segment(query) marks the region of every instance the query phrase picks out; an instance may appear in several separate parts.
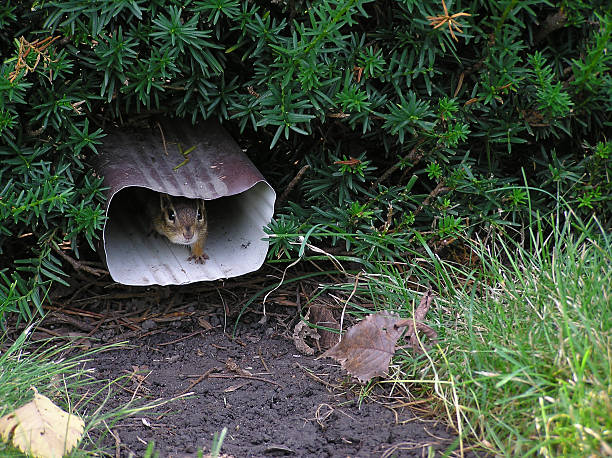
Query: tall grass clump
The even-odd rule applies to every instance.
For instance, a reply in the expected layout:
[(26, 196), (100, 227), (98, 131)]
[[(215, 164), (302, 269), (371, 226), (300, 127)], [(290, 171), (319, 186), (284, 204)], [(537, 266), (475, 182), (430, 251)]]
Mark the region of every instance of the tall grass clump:
[(570, 229), (572, 221), (570, 216), (568, 222), (546, 237), (541, 230), (530, 230), (529, 249), (502, 236), (495, 237), (489, 244), (477, 246), (482, 268), (479, 277), (452, 300), (463, 316), (454, 331), (447, 334), (445, 344), (445, 372), (456, 393), (448, 397), (459, 410), (458, 421), (484, 445), (495, 451), (511, 455), (578, 456), (607, 455), (612, 454), (612, 299), (612, 248), (608, 234), (602, 230), (596, 231), (596, 220), (588, 227)]
[[(435, 303), (425, 321), (439, 332), (439, 339), (424, 356), (408, 350), (396, 353), (387, 383), (400, 384), (416, 399), (433, 399), (430, 405), (435, 413), (445, 415), (461, 435), (461, 447), (477, 444), (490, 452), (507, 456), (599, 456), (612, 454), (612, 246), (609, 234), (595, 219), (584, 225), (572, 212), (536, 220), (517, 241), (500, 232), (472, 245), (473, 259), (459, 263), (443, 260), (426, 248), (426, 255), (404, 265), (376, 264), (375, 271), (363, 276), (358, 292), (371, 297), (376, 309), (389, 309), (406, 317), (412, 316), (423, 287), (431, 284), (438, 293)], [(361, 316), (365, 310), (357, 306), (352, 312)]]

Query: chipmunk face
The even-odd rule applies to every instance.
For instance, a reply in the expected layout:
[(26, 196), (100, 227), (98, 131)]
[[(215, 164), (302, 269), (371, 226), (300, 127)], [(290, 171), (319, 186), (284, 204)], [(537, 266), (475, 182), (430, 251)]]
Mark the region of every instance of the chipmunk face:
[(206, 214), (203, 200), (199, 199), (189, 199), (182, 197), (171, 197), (166, 194), (160, 194), (160, 210), (161, 216), (156, 228), (159, 232), (166, 236), (172, 243), (190, 245), (194, 243), (200, 238), (203, 231), (206, 231)]

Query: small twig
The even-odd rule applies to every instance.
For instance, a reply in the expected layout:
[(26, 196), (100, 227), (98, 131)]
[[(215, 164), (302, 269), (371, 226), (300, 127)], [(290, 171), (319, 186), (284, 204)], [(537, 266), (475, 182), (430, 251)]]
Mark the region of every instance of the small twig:
[(137, 394), (137, 393), (144, 382), (151, 374), (154, 371), (149, 371), (149, 373), (145, 376), (140, 378), (140, 379), (137, 386), (136, 387), (129, 402), (133, 402)]
[(271, 372), (268, 366), (267, 365), (262, 353), (261, 348), (258, 349), (258, 355), (259, 353), (260, 360), (266, 371), (266, 372), (271, 373)]
[(166, 157), (167, 155), (168, 157), (168, 152), (165, 138), (162, 127), (161, 126), (159, 122), (157, 122), (157, 127), (159, 128), (161, 136), (164, 149)]
[(423, 450), (427, 450), (427, 448), (435, 445), (439, 445), (439, 443), (431, 442), (418, 442), (420, 443), (404, 441), (403, 442), (399, 442), (392, 445), (382, 453), (381, 458), (388, 458), (394, 456), (396, 456), (398, 451), (403, 450), (407, 451), (420, 449)]
[(231, 335), (226, 332), (224, 332), (225, 336), (231, 341), (240, 345), (243, 347), (247, 347), (247, 344), (246, 344), (236, 337), (232, 337)]
[[(92, 280), (87, 282), (76, 290), (71, 295), (65, 302), (66, 305), (71, 304), (78, 296), (84, 291), (91, 291), (91, 287), (96, 284), (99, 281), (96, 279), (97, 280)], [(98, 317), (97, 318), (101, 317), (101, 315)]]
[(37, 331), (45, 333), (55, 337), (66, 338), (68, 337), (66, 336), (61, 333), (54, 331), (48, 329), (41, 326), (37, 326), (36, 329)]
[(74, 345), (76, 346), (81, 345), (88, 339), (92, 337), (100, 328), (102, 326), (103, 322), (102, 320), (98, 320), (97, 323), (93, 329), (88, 333), (87, 337), (84, 337), (75, 341)]
[(459, 77), (458, 83), (453, 95), (453, 98), (456, 98), (462, 86), (465, 75), (465, 72), (462, 72)]
[[(98, 320), (104, 317), (105, 315), (101, 313), (97, 313), (89, 311), (79, 310), (73, 310), (68, 308), (64, 305), (61, 307), (56, 307), (51, 305), (47, 305), (46, 310), (61, 312), (68, 315), (74, 315), (86, 317), (91, 318)], [(91, 288), (92, 283), (91, 282), (86, 284)]]
[(349, 302), (355, 293), (359, 282), (359, 278), (362, 272), (361, 270), (356, 276), (353, 289), (351, 293), (345, 302), (342, 311), (340, 320), (339, 335), (339, 343), (342, 339), (342, 336), (343, 322), (346, 308)]
[(215, 366), (208, 370), (189, 385), (189, 387), (181, 392), (178, 396), (184, 395), (189, 392), (198, 384), (202, 381), (210, 376), (213, 372), (217, 372), (223, 370), (219, 367)]
[(443, 178), (438, 184), (429, 194), (424, 200), (420, 206), (413, 212), (413, 215), (416, 216), (426, 207), (430, 205), (431, 201), (441, 193), (449, 189), (445, 186), (445, 181)]
[(310, 169), (310, 165), (306, 164), (301, 168), (293, 179), (292, 179), (276, 202), (275, 207), (277, 210), (281, 205), (285, 203), (289, 194), (297, 184), (308, 169)]
[(109, 274), (107, 270), (90, 267), (86, 265), (82, 262), (76, 260), (65, 253), (54, 244), (52, 244), (53, 250), (58, 254), (65, 260), (69, 262), (75, 270), (80, 271), (84, 271), (97, 276)]
[(313, 379), (314, 380), (322, 384), (331, 389), (335, 389), (339, 387), (330, 383), (324, 380), (316, 375), (308, 368), (296, 362), (295, 364), (302, 369), (305, 373), (307, 375)]
[(384, 182), (396, 171), (400, 168), (401, 164), (409, 162), (413, 168), (420, 160), (425, 154), (419, 149), (420, 145), (426, 140), (424, 138), (420, 138), (417, 143), (407, 155), (388, 169), (370, 186), (370, 190), (372, 190), (378, 186), (379, 184)]
[(190, 334), (177, 339), (169, 342), (165, 342), (157, 345), (160, 346), (165, 346), (177, 343), (188, 339), (199, 334), (201, 334), (205, 332), (206, 331), (200, 330)]
[[(330, 405), (326, 403), (321, 403), (318, 407), (315, 414), (315, 418), (320, 427), (324, 429), (326, 427), (323, 422), (324, 421), (330, 417), (333, 413), (335, 409)], [(323, 414), (321, 414), (321, 410), (323, 407), (327, 407), (329, 409)]]
[(221, 300), (223, 307), (224, 312), (223, 329), (223, 333), (226, 334), (227, 324), (227, 318), (229, 314), (229, 309), (219, 288), (215, 288)]
[(422, 297), (418, 307), (415, 310), (413, 318), (402, 320), (394, 324), (394, 328), (407, 327), (406, 334), (410, 339), (411, 347), (417, 352), (422, 353), (423, 351), (419, 346), (419, 341), (417, 335), (417, 330), (421, 330), (428, 337), (432, 340), (437, 339), (437, 332), (422, 322), (425, 318), (435, 295), (430, 288)]
[(389, 232), (390, 229), (393, 222), (393, 215), (394, 211), (393, 206), (390, 202), (387, 209), (387, 214), (385, 222), (378, 227), (378, 230), (384, 234), (388, 232)]
[(87, 333), (91, 332), (94, 326), (77, 319), (65, 314), (55, 311), (47, 316), (43, 321), (45, 325), (57, 323), (66, 323), (70, 324)]
[(120, 449), (121, 441), (117, 433), (113, 432), (109, 427), (106, 422), (106, 420), (102, 420), (102, 421), (107, 429), (107, 430), (115, 440), (116, 449), (115, 454), (115, 458), (120, 458)]
[(212, 374), (208, 376), (211, 378), (226, 378), (230, 379), (237, 378), (243, 378), (251, 380), (261, 381), (275, 385), (284, 390), (284, 387), (278, 383), (274, 381), (266, 379), (262, 377), (245, 375), (239, 374)]
[(96, 302), (102, 300), (109, 300), (116, 299), (114, 300), (126, 299), (130, 298), (133, 299), (141, 297), (154, 297), (158, 295), (157, 291), (152, 290), (141, 293), (131, 292), (123, 293), (101, 294), (77, 300), (73, 302), (79, 303), (86, 302)]

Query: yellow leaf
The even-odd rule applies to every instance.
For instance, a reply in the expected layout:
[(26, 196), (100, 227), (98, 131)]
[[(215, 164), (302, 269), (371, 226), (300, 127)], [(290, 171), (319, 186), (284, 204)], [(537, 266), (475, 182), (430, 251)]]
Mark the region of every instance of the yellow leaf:
[(58, 407), (48, 398), (40, 394), (34, 389), (35, 395), (33, 400), (15, 411), (0, 418), (0, 435), (4, 441), (8, 442), (12, 438), (13, 445), (26, 453), (38, 458), (60, 458), (74, 448), (82, 437), (84, 428), (84, 421), (76, 415), (69, 414)]

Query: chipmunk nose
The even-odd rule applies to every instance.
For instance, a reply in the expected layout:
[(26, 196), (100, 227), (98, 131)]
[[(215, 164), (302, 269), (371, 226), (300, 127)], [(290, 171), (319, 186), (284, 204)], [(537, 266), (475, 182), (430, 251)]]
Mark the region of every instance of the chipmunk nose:
[(194, 232), (191, 226), (186, 226), (183, 230), (183, 236), (186, 241), (190, 241), (193, 237), (194, 236)]

